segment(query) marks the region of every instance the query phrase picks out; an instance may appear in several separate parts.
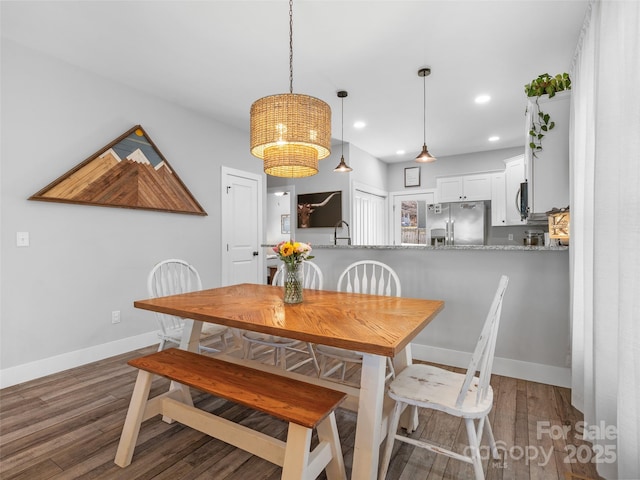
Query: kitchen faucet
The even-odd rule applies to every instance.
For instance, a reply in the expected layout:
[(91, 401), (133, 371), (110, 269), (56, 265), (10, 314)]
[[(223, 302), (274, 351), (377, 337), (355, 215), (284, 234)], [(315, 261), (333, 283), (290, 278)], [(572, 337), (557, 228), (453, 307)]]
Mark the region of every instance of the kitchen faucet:
[[(337, 240), (347, 239), (347, 245), (351, 245), (351, 241), (349, 224), (345, 221), (341, 219), (336, 225), (334, 229), (334, 245), (337, 245)], [(337, 229), (342, 226), (342, 224), (346, 225), (347, 229), (347, 237), (337, 237)]]

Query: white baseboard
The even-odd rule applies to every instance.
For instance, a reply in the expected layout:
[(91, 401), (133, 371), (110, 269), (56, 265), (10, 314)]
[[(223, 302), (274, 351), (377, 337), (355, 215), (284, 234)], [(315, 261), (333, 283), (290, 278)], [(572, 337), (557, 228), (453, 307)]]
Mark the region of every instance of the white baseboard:
[[(153, 331), (119, 340), (9, 368), (0, 370), (0, 388), (4, 388), (55, 373), (113, 356), (122, 354), (158, 343), (157, 332)], [(571, 378), (570, 369), (566, 368), (495, 357), (493, 370), (495, 374), (569, 388), (571, 387)], [(467, 368), (471, 353), (429, 346), (413, 343), (412, 348), (413, 357), (419, 360), (433, 362), (456, 367)]]
[(21, 365), (0, 370), (0, 388), (4, 388), (89, 363), (159, 343), (157, 332), (153, 331), (138, 335), (55, 356)]
[[(492, 372), (499, 375), (557, 386), (571, 388), (571, 368), (567, 368), (521, 361), (499, 357), (495, 357)], [(466, 368), (471, 358), (471, 353), (452, 350), (412, 343), (412, 354), (414, 359), (457, 367)]]

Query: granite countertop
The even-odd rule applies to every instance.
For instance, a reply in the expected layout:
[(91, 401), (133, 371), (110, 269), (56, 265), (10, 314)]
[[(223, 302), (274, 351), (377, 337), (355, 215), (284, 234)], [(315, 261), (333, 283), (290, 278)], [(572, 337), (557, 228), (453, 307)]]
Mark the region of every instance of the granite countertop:
[[(570, 248), (567, 246), (534, 246), (512, 245), (470, 245), (448, 246), (405, 245), (335, 245), (331, 244), (319, 245), (312, 244), (313, 249), (366, 249), (389, 250), (462, 250), (519, 251), (565, 251)], [(274, 245), (261, 245), (264, 247), (269, 247)]]

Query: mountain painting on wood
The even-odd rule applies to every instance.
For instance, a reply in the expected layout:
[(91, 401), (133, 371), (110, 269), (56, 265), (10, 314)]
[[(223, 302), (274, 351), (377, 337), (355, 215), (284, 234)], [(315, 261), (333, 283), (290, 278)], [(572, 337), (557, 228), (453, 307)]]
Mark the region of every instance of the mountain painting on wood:
[(200, 215), (207, 215), (139, 124), (32, 196), (29, 200), (35, 200), (163, 211)]

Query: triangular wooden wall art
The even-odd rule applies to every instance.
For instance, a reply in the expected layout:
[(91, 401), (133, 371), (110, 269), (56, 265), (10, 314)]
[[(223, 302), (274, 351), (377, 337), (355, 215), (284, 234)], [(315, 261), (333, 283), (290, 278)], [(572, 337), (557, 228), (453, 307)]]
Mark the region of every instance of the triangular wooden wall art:
[(208, 215), (196, 200), (140, 125), (137, 125), (127, 132), (29, 198), (33, 200), (163, 211), (199, 215)]

